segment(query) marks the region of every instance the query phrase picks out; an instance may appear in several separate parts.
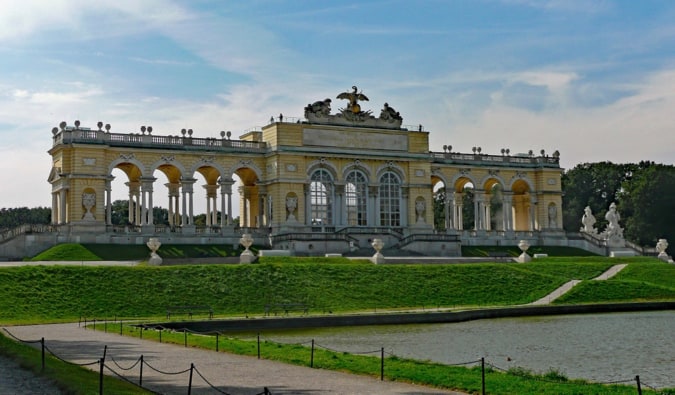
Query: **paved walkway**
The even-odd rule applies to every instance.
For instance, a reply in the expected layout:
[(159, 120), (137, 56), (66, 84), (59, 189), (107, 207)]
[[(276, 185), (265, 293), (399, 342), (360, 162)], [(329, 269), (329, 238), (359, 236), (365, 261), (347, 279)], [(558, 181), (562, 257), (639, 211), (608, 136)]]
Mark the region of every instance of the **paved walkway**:
[[(549, 304), (553, 301), (561, 296), (566, 293), (578, 284), (582, 282), (582, 280), (570, 280), (549, 294), (538, 300), (528, 304), (529, 305), (545, 305)], [(609, 269), (597, 277), (592, 280), (596, 281), (603, 281), (613, 277), (627, 266), (627, 264), (619, 264), (613, 266)]]
[[(143, 369), (143, 386), (163, 394), (187, 394), (190, 364), (195, 366), (192, 385), (192, 394), (213, 394), (222, 393), (248, 395), (260, 394), (266, 386), (273, 395), (286, 394), (399, 394), (403, 395), (456, 394), (462, 393), (391, 381), (381, 381), (377, 378), (298, 366), (250, 357), (167, 344), (80, 328), (76, 324), (61, 324), (6, 327), (15, 336), (24, 340), (35, 340), (45, 337), (45, 343), (50, 350), (63, 359), (77, 363), (89, 363), (100, 359), (107, 345), (106, 365), (134, 382), (139, 379), (139, 366), (124, 372), (121, 368), (130, 368), (143, 355), (144, 361), (157, 370), (165, 372), (186, 372), (172, 375), (161, 374), (146, 365)], [(210, 387), (203, 378), (207, 379), (219, 392)], [(95, 364), (89, 367), (97, 371), (99, 365)]]

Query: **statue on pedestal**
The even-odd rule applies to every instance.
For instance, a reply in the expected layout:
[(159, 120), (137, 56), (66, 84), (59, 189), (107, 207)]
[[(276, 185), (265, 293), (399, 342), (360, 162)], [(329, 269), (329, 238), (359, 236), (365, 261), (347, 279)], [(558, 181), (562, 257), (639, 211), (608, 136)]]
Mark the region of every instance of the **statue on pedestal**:
[(594, 228), (594, 224), (596, 223), (596, 220), (592, 213), (590, 206), (586, 206), (581, 221), (583, 225), (579, 231), (591, 234), (597, 234), (597, 229)]

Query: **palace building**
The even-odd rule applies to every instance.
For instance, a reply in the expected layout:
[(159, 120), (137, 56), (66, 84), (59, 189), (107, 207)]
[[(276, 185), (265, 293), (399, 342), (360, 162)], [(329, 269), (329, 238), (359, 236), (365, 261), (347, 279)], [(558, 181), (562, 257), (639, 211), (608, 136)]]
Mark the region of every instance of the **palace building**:
[[(479, 147), (468, 153), (453, 152), (452, 147), (444, 146), (442, 151), (430, 151), (429, 134), (422, 126), (403, 126), (403, 116), (387, 103), (383, 103), (378, 113), (364, 108), (371, 101), (355, 87), (332, 100), (326, 99), (306, 105), (303, 118), (272, 117), (267, 125), (232, 139), (231, 133), (220, 132), (221, 138), (199, 138), (189, 129), (170, 135), (159, 135), (149, 127), (142, 127), (140, 133), (115, 133), (100, 121), (97, 128), (82, 128), (77, 120), (72, 127), (63, 122), (53, 130), (52, 167), (48, 180), (52, 186), (52, 221), (63, 240), (106, 243), (145, 243), (149, 237), (159, 237), (163, 243), (224, 243), (236, 245), (242, 233), (252, 233), (255, 244), (300, 255), (343, 253), (369, 248), (372, 238), (383, 238), (386, 248), (429, 255), (460, 256), (460, 245), (514, 245), (524, 238), (534, 245), (564, 244), (561, 203), (561, 172), (558, 155), (511, 154), (507, 149), (496, 155), (483, 153)], [(126, 175), (125, 194), (129, 196), (127, 225), (112, 225), (112, 171), (119, 168)], [(195, 225), (194, 191), (203, 187), (206, 197), (206, 224)], [(152, 214), (157, 194), (168, 196), (168, 224), (156, 224)], [(163, 172), (168, 182), (158, 184), (155, 171)], [(345, 107), (333, 112), (331, 105), (338, 99)], [(234, 212), (239, 212), (238, 224), (233, 221)], [(205, 183), (197, 186), (197, 173)]]

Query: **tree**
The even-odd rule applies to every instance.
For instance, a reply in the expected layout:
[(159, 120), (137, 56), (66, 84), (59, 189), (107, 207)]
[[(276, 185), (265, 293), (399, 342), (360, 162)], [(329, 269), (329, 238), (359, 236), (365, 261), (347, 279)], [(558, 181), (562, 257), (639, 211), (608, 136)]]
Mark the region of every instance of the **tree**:
[(614, 164), (610, 162), (600, 162), (598, 163), (583, 163), (564, 173), (562, 178), (563, 204), (563, 227), (569, 231), (578, 231), (581, 226), (580, 219), (586, 206), (590, 207), (598, 220), (597, 227), (602, 230), (606, 224), (604, 216), (611, 202), (618, 202), (621, 189), (623, 182), (630, 178), (634, 172), (638, 169), (638, 165), (630, 164)]
[(621, 213), (624, 218), (624, 236), (628, 239), (641, 245), (654, 246), (661, 237), (675, 243), (675, 166), (660, 165), (648, 162), (641, 162), (630, 179), (625, 181), (622, 185), (619, 202)]
[(434, 229), (439, 230), (443, 230), (446, 228), (445, 219), (445, 213), (446, 195), (445, 188), (439, 188), (433, 195), (433, 201), (434, 223)]
[(4, 208), (0, 209), (0, 229), (11, 229), (26, 224), (51, 224), (51, 209), (46, 207), (29, 208), (27, 207), (21, 207), (19, 208)]

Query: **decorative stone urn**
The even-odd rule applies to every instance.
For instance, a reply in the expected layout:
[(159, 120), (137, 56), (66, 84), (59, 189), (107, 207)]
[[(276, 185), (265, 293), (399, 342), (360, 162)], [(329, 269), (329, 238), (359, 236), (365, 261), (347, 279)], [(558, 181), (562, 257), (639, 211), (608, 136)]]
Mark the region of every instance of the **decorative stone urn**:
[(515, 260), (520, 263), (530, 262), (532, 258), (526, 252), (529, 248), (530, 246), (527, 240), (520, 240), (518, 244), (518, 246), (521, 250), (522, 251), (521, 255)]
[(86, 211), (84, 217), (83, 215), (83, 220), (88, 221), (94, 221), (95, 217), (91, 211), (95, 204), (96, 200), (96, 193), (83, 193), (82, 198), (82, 204)]
[(240, 263), (251, 263), (255, 261), (256, 257), (249, 248), (253, 243), (254, 239), (252, 237), (250, 233), (244, 233), (240, 239), (240, 244), (244, 246), (245, 250), (241, 253), (240, 258)]
[(151, 251), (151, 256), (148, 262), (149, 265), (157, 266), (162, 264), (163, 259), (155, 252), (161, 247), (161, 243), (158, 238), (152, 237), (154, 238), (150, 238), (146, 244)]
[(385, 259), (383, 255), (382, 255), (380, 251), (384, 247), (384, 243), (381, 239), (377, 238), (373, 239), (373, 240), (371, 244), (373, 248), (374, 248), (376, 252), (371, 259), (372, 262), (376, 264), (380, 264), (385, 263)]

